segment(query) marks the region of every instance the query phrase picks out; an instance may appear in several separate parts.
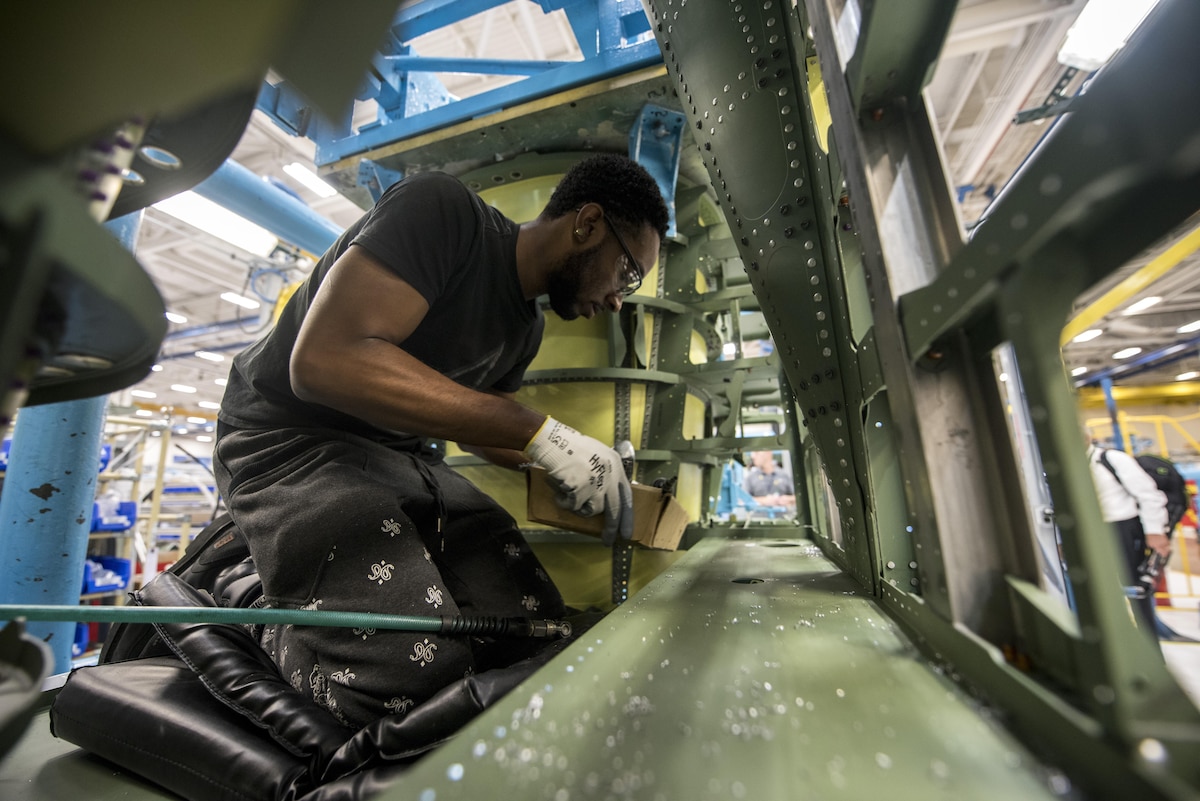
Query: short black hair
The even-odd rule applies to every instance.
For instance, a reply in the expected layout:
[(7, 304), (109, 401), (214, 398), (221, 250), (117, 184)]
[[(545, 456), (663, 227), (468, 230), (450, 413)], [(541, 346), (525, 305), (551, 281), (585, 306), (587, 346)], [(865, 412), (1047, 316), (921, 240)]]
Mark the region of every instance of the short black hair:
[(634, 233), (639, 231), (643, 223), (649, 223), (658, 233), (661, 239), (666, 237), (669, 220), (669, 212), (657, 183), (645, 168), (628, 157), (617, 154), (599, 154), (587, 158), (575, 164), (560, 181), (543, 212), (547, 218), (554, 219), (573, 211), (590, 202), (598, 203), (604, 210), (606, 216)]

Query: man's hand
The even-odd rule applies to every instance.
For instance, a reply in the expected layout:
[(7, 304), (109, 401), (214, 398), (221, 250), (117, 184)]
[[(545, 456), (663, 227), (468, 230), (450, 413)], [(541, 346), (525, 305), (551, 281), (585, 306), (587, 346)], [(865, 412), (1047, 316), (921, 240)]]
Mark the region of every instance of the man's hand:
[(587, 517), (603, 512), (605, 517), (602, 539), (605, 545), (612, 545), (617, 535), (626, 540), (632, 537), (632, 492), (619, 455), (611, 448), (548, 416), (544, 423), (524, 450), (529, 459), (547, 470), (558, 491), (557, 503), (560, 507)]
[(1146, 543), (1147, 547), (1157, 552), (1164, 560), (1169, 559), (1172, 549), (1170, 541), (1166, 535), (1160, 534), (1150, 534), (1146, 536)]

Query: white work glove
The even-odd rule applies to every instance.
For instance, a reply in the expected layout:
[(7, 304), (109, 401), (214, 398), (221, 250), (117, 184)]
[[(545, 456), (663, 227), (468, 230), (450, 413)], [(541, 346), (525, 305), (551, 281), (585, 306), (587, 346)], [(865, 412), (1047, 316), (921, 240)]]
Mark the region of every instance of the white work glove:
[(602, 540), (606, 546), (612, 546), (618, 533), (624, 541), (631, 538), (633, 521), (631, 488), (620, 458), (614, 450), (595, 439), (585, 435), (551, 417), (547, 418), (523, 452), (533, 462), (546, 469), (557, 490), (556, 502), (560, 507), (585, 517), (593, 516), (603, 511), (605, 515)]

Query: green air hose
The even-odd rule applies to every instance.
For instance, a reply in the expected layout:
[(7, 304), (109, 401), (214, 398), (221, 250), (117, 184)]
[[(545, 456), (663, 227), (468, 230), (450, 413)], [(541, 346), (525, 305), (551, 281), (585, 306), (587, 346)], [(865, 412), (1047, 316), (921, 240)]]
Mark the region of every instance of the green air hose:
[(284, 624), (311, 626), (367, 628), (489, 636), (570, 637), (572, 625), (565, 621), (488, 617), (433, 617), (293, 609), (249, 609), (212, 607), (0, 605), (0, 621), (21, 618), (31, 621), (76, 622), (245, 624), (251, 625)]

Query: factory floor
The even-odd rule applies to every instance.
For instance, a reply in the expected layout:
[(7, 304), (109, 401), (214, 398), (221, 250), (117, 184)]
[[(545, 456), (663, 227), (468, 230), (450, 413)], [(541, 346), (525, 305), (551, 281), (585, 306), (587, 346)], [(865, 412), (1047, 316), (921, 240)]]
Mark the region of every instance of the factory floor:
[(1165, 661), (1179, 683), (1195, 703), (1200, 707), (1200, 577), (1190, 576), (1180, 571), (1170, 570), (1168, 574), (1168, 589), (1170, 606), (1158, 606), (1156, 611), (1162, 623), (1185, 639), (1174, 641), (1165, 639), (1161, 641)]

